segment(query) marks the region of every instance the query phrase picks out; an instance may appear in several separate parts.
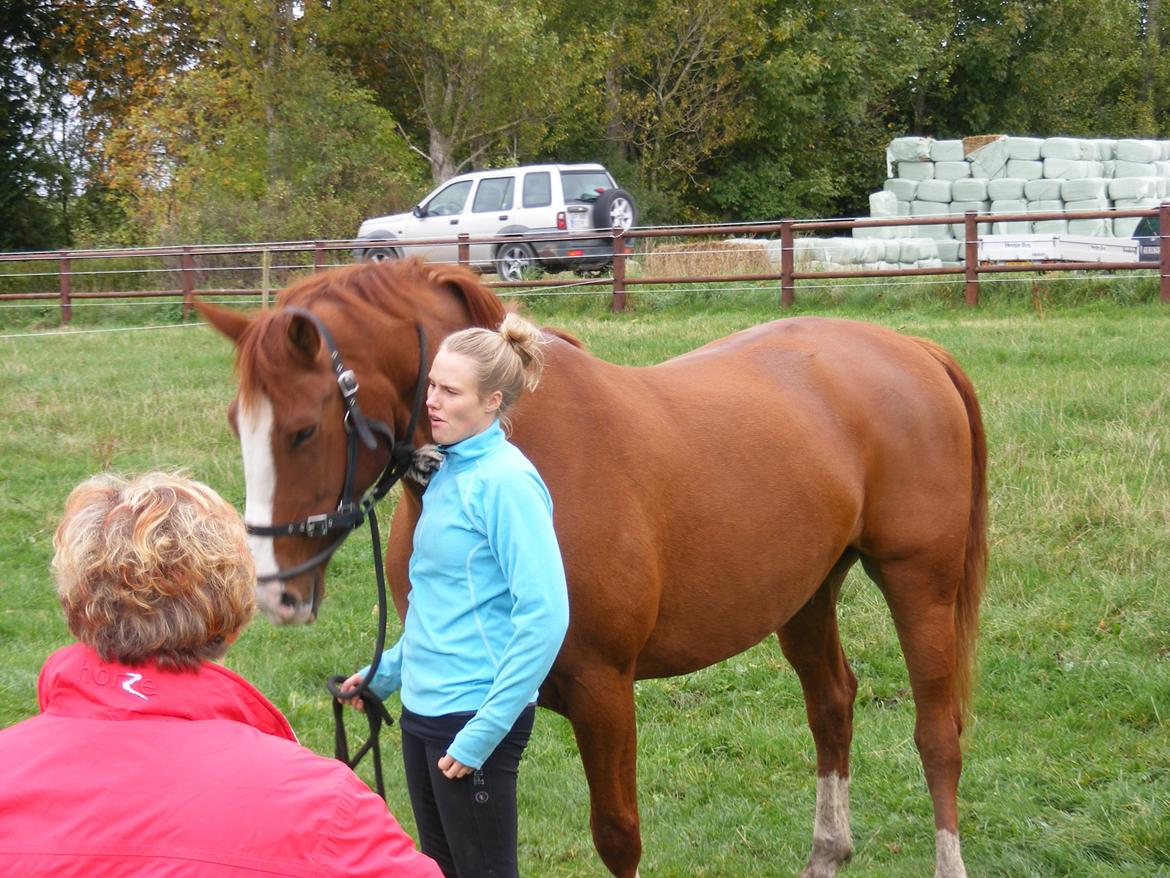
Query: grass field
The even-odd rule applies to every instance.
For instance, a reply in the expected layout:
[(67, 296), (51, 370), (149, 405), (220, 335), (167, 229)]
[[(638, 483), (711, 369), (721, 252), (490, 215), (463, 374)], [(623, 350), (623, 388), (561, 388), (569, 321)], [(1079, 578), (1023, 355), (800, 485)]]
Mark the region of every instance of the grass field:
[[(1105, 289), (1070, 283), (1034, 289), (1024, 282), (988, 289), (979, 310), (960, 308), (954, 285), (942, 290), (832, 286), (800, 293), (796, 312), (861, 318), (937, 340), (963, 363), (981, 394), (990, 449), (991, 571), (982, 619), (979, 678), (959, 799), (965, 856), (971, 876), (1170, 876), (1170, 307), (1158, 304), (1151, 288)], [(95, 470), (183, 467), (243, 508), (239, 450), (225, 423), (225, 408), (234, 391), (230, 346), (205, 326), (0, 339), (0, 450), (0, 727), (35, 713), (35, 680), (43, 655), (68, 641), (47, 572), (52, 532), (67, 491)], [(685, 678), (639, 683), (639, 793), (643, 822), (643, 876), (795, 876), (808, 854), (814, 798), (813, 749), (795, 676), (772, 639), (737, 658)], [(842, 640), (859, 679), (853, 765), (854, 858), (844, 876), (926, 876), (933, 871), (932, 813), (912, 739), (913, 707), (895, 636), (879, 593), (862, 575), (853, 574), (841, 602)], [(226, 662), (252, 680), (286, 712), (305, 745), (330, 753), (331, 721), (323, 679), (368, 661), (375, 619), (367, 535), (353, 536), (331, 567), (330, 590), (318, 625), (277, 630), (260, 619), (248, 629)], [(774, 287), (759, 292), (635, 295), (633, 313), (613, 317), (598, 297), (536, 299), (529, 305), (534, 316), (576, 333), (602, 358), (629, 364), (652, 363), (729, 332), (779, 316)], [(522, 872), (532, 876), (604, 875), (589, 836), (586, 787), (570, 729), (563, 719), (542, 711), (521, 779)], [(391, 808), (412, 829), (394, 733), (385, 740)], [(91, 325), (114, 329), (113, 317)]]

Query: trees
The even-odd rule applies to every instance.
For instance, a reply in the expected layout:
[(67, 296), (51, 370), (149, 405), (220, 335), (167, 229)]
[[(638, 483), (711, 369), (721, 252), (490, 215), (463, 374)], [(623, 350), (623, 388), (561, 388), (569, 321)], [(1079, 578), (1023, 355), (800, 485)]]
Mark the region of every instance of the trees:
[(411, 2), (388, 4), (375, 0), (352, 0), (335, 4), (314, 14), (314, 24), (327, 45), (351, 60), (352, 69), (361, 82), (372, 89), (401, 122), (413, 149), (429, 162), (434, 182), (440, 182), (469, 167), (480, 168), (493, 158), (513, 162), (548, 147), (556, 117), (568, 106), (581, 79), (581, 53), (576, 45), (559, 43), (549, 27), (539, 0), (518, 0), (505, 4), (490, 0), (453, 0), (449, 3)]

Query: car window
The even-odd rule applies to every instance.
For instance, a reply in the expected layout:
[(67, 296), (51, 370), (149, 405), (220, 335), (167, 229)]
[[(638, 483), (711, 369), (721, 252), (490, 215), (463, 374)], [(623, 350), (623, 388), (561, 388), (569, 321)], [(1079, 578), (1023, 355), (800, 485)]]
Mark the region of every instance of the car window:
[(480, 181), (473, 203), (472, 210), (475, 213), (491, 212), (511, 209), (514, 189), (514, 179), (511, 175), (506, 177), (486, 178)]
[(447, 216), (461, 213), (467, 200), (473, 181), (466, 180), (450, 184), (436, 194), (426, 205), (426, 216)]
[(595, 201), (602, 191), (613, 188), (613, 183), (606, 172), (602, 170), (587, 170), (585, 171), (568, 171), (562, 172), (562, 183), (566, 201)]
[(1134, 237), (1146, 237), (1159, 235), (1160, 222), (1158, 217), (1143, 217), (1136, 228), (1133, 234)]
[(522, 202), (525, 208), (549, 206), (552, 202), (551, 191), (551, 176), (549, 172), (526, 173), (523, 185)]

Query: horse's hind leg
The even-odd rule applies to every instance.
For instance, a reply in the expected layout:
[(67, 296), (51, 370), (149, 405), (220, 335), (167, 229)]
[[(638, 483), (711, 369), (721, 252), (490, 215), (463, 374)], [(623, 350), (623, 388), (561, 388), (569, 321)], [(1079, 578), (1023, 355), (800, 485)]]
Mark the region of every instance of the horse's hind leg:
[(962, 760), (960, 745), (962, 718), (956, 687), (957, 669), (955, 601), (958, 584), (962, 579), (962, 562), (947, 558), (918, 557), (894, 561), (866, 562), (866, 571), (881, 587), (891, 611), (907, 666), (916, 709), (915, 739), (933, 804), (936, 833), (936, 878), (965, 878), (966, 872), (959, 845), (957, 795)]
[(784, 654), (797, 673), (803, 689), (809, 725), (814, 739), (817, 757), (817, 796), (812, 851), (801, 878), (834, 878), (839, 865), (848, 860), (852, 852), (852, 839), (849, 820), (850, 748), (852, 737), (853, 706), (857, 684), (840, 644), (836, 613), (836, 601), (841, 584), (857, 556), (852, 551), (841, 558), (811, 600), (781, 628), (778, 634)]

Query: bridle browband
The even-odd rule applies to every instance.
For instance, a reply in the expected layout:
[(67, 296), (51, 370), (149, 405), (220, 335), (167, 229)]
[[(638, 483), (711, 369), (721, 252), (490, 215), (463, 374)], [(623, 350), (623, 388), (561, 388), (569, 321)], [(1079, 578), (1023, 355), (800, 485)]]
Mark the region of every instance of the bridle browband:
[[(332, 699), (335, 728), (335, 757), (354, 769), (367, 752), (373, 752), (375, 787), (380, 796), (385, 799), (379, 743), (380, 727), (394, 722), (382, 702), (369, 686), (380, 665), (384, 649), (387, 618), (387, 596), (375, 506), (410, 469), (414, 448), (411, 443), (425, 397), (427, 382), (427, 348), (425, 331), (421, 323), (416, 324), (419, 347), (419, 371), (415, 394), (407, 429), (402, 441), (397, 441), (390, 425), (365, 415), (357, 400), (358, 385), (353, 371), (345, 368), (331, 333), (316, 315), (299, 306), (288, 306), (285, 311), (305, 318), (315, 326), (327, 348), (345, 408), (344, 426), (348, 435), (345, 480), (335, 512), (308, 516), (300, 521), (268, 525), (244, 525), (250, 535), (271, 537), (300, 536), (319, 538), (337, 532), (338, 536), (326, 548), (292, 567), (257, 576), (259, 582), (283, 581), (299, 575), (328, 560), (352, 531), (369, 520), (378, 595), (379, 623), (374, 656), (368, 673), (356, 689), (342, 692), (339, 687), (347, 676), (331, 676), (326, 683)], [(353, 497), (359, 440), (372, 452), (377, 446), (376, 434), (384, 438), (390, 450), (388, 462), (375, 482), (357, 501)], [(340, 701), (362, 698), (371, 736), (350, 759)], [(312, 614), (316, 616), (322, 595), (318, 580), (313, 583)]]
[[(298, 536), (320, 539), (336, 532), (337, 536), (326, 548), (294, 566), (256, 576), (259, 582), (283, 581), (296, 577), (328, 560), (339, 548), (349, 534), (366, 520), (374, 506), (409, 470), (414, 449), (411, 444), (425, 396), (427, 376), (425, 331), (421, 323), (416, 324), (419, 346), (419, 371), (414, 400), (405, 436), (398, 442), (390, 425), (364, 414), (357, 399), (358, 384), (354, 372), (345, 367), (331, 333), (319, 318), (305, 308), (290, 306), (283, 310), (309, 320), (317, 330), (327, 348), (345, 409), (344, 424), (348, 436), (345, 480), (335, 512), (310, 515), (299, 521), (267, 525), (245, 524), (250, 535), (276, 538)], [(384, 438), (390, 450), (388, 462), (379, 477), (359, 500), (353, 497), (359, 440), (370, 452), (377, 448), (376, 434)], [(320, 601), (320, 588), (314, 584), (312, 612), (315, 617)]]

